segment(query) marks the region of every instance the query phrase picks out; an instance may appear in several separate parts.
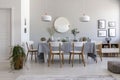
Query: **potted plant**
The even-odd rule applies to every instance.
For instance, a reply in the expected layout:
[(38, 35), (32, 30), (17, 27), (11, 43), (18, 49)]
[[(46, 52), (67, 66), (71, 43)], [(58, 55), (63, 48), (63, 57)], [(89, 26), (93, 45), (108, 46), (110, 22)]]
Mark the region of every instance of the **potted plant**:
[(87, 37), (83, 37), (82, 40), (83, 41), (87, 41)]
[(11, 62), (11, 67), (17, 70), (20, 69), (24, 68), (23, 67), (23, 63), (25, 62), (26, 55), (24, 50), (23, 47), (22, 47), (18, 45), (17, 45), (13, 47), (12, 50), (12, 55), (10, 56)]
[(105, 39), (107, 42), (109, 44), (111, 40), (111, 37), (106, 37)]
[(62, 39), (62, 42), (67, 42), (67, 40), (66, 39)]
[(50, 27), (49, 26), (48, 31), (50, 35), (49, 41), (53, 41), (54, 40), (54, 36), (53, 36), (55, 33), (54, 27)]
[(42, 36), (41, 41), (46, 41), (46, 39), (47, 38), (43, 37)]
[(45, 37), (41, 37), (41, 41), (44, 42), (46, 41), (46, 38)]
[(79, 32), (77, 28), (75, 28), (71, 30), (71, 32), (74, 36), (74, 41), (76, 41), (76, 36)]

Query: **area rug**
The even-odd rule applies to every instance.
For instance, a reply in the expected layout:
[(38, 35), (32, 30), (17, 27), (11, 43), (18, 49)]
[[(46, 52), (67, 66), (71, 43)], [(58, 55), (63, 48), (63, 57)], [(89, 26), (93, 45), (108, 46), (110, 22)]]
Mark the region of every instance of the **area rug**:
[(110, 75), (102, 75), (88, 76), (72, 76), (58, 75), (48, 75), (50, 76), (46, 75), (48, 76), (44, 75), (45, 76), (37, 75), (22, 75), (24, 76), (20, 76), (15, 80), (117, 80)]

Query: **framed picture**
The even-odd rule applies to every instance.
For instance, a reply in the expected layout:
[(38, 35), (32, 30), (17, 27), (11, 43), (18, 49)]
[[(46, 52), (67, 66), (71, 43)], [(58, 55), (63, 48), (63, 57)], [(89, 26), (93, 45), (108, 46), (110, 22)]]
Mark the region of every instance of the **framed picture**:
[(107, 31), (105, 30), (98, 30), (98, 37), (106, 37), (107, 35)]
[(106, 20), (105, 19), (101, 19), (99, 20), (98, 21), (98, 29), (105, 29), (106, 27)]
[(116, 22), (114, 21), (109, 21), (108, 24), (109, 27), (115, 27), (116, 26)]
[(115, 37), (116, 35), (116, 29), (115, 28), (112, 28), (108, 29), (108, 36), (111, 37)]

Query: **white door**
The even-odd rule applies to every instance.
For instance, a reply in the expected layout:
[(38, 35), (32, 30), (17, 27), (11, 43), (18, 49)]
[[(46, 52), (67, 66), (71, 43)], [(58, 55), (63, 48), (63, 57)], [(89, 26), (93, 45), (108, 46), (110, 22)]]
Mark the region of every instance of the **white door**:
[(10, 39), (11, 35), (11, 9), (0, 9), (0, 60), (4, 60), (8, 58), (10, 54), (10, 47), (11, 37)]

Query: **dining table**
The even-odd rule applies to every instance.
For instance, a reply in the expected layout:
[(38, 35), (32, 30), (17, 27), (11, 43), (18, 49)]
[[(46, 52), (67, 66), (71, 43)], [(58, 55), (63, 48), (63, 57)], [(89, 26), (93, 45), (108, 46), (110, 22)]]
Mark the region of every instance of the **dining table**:
[[(84, 54), (88, 56), (89, 56), (95, 60), (96, 58), (96, 54), (97, 56), (96, 51), (95, 42), (84, 42)], [(47, 60), (50, 52), (49, 45), (47, 42), (43, 42), (45, 43), (41, 42), (39, 43), (38, 44), (38, 54), (39, 56), (42, 52), (44, 55), (43, 54), (44, 62), (47, 63)], [(63, 50), (65, 55), (68, 55), (71, 50), (72, 50), (72, 46), (71, 42), (63, 42), (62, 49)], [(77, 49), (77, 48), (76, 47), (76, 49)], [(38, 58), (39, 58), (39, 57), (38, 56)]]

